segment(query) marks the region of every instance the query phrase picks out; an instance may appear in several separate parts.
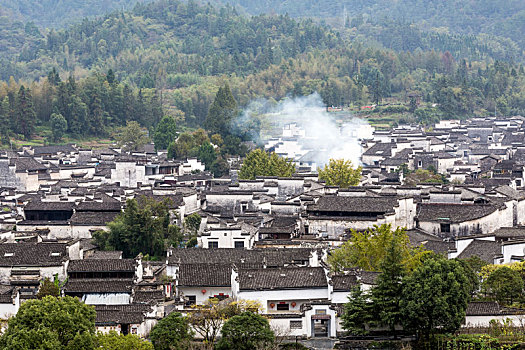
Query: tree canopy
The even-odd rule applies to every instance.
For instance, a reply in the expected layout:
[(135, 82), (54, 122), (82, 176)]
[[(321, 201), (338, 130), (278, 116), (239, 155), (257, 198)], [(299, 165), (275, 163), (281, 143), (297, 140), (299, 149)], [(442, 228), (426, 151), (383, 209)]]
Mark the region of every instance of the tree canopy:
[(274, 333), (271, 329), (268, 320), (260, 315), (249, 311), (247, 311), (239, 315), (234, 316), (227, 321), (223, 326), (221, 330), (222, 337), (217, 344), (216, 348), (219, 350), (249, 350), (261, 348), (266, 348), (274, 341), (275, 337)]
[(465, 312), (472, 293), (469, 274), (473, 273), (457, 261), (439, 257), (435, 257), (426, 260), (409, 275), (405, 278), (400, 306), (403, 317), (402, 323), (405, 329), (416, 331), (425, 338), (437, 331), (445, 333), (457, 331), (465, 317)]
[(177, 130), (176, 123), (174, 118), (170, 116), (164, 116), (157, 125), (155, 129), (153, 140), (157, 150), (163, 149), (161, 150), (167, 149), (170, 143), (176, 140), (177, 134)]
[(330, 159), (328, 164), (324, 167), (319, 170), (319, 179), (325, 181), (327, 185), (332, 186), (337, 186), (341, 188), (347, 188), (350, 186), (355, 186), (359, 184), (361, 177), (362, 166), (359, 166), (354, 169), (351, 161), (342, 159)]
[(155, 350), (182, 350), (190, 348), (190, 342), (193, 338), (193, 334), (186, 317), (182, 316), (182, 314), (178, 312), (173, 312), (159, 321), (155, 327), (152, 330), (150, 334), (150, 338), (154, 346)]
[(291, 160), (279, 157), (275, 152), (269, 153), (259, 149), (250, 152), (243, 161), (239, 174), (239, 178), (244, 179), (254, 179), (258, 176), (267, 176), (290, 177), (295, 173), (295, 166)]
[[(336, 271), (340, 271), (346, 268), (358, 267), (367, 271), (380, 271), (384, 260), (387, 255), (388, 249), (396, 249), (401, 256), (403, 268), (409, 270), (413, 269), (420, 264), (421, 260), (429, 252), (420, 247), (412, 247), (405, 229), (402, 228), (392, 229), (391, 225), (384, 224), (372, 228), (362, 232), (352, 230), (350, 239), (339, 247), (333, 250), (328, 257), (328, 262), (332, 270)], [(390, 248), (393, 243), (395, 248)]]
[(124, 258), (134, 258), (140, 253), (154, 257), (163, 257), (167, 248), (171, 245), (175, 246), (179, 246), (182, 236), (178, 227), (170, 223), (170, 216), (169, 211), (170, 199), (159, 201), (143, 196), (136, 199), (128, 199), (126, 203), (126, 209), (116, 217), (113, 221), (107, 224), (109, 231), (96, 231), (93, 236), (95, 243), (103, 250), (122, 250)]
[(5, 333), (0, 337), (0, 348), (5, 349), (62, 349), (66, 350), (71, 349), (94, 349), (93, 337), (95, 332), (95, 311), (93, 307), (84, 304), (77, 298), (68, 296), (61, 298), (47, 296), (42, 299), (29, 300), (21, 304), (17, 314), (8, 321), (8, 327)]
[(128, 121), (125, 127), (119, 128), (115, 137), (117, 141), (118, 146), (127, 152), (136, 151), (148, 143), (149, 139), (146, 133), (140, 125), (140, 124), (134, 121)]

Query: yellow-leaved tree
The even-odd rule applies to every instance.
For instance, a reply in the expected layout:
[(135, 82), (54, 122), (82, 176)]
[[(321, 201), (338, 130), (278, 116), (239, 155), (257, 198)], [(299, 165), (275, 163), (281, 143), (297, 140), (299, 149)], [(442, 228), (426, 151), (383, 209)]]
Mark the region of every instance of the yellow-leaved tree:
[(350, 186), (355, 186), (359, 184), (361, 177), (362, 166), (359, 166), (354, 169), (350, 160), (340, 159), (330, 159), (328, 164), (318, 170), (319, 174), (319, 179), (325, 181), (326, 184), (330, 186), (337, 186), (341, 188), (346, 188)]

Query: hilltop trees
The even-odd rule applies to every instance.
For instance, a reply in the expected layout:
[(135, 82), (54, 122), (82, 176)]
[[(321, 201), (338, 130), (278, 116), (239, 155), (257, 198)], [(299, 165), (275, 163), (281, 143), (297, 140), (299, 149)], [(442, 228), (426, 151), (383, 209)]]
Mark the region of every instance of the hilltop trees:
[(351, 161), (342, 159), (330, 159), (328, 164), (323, 168), (319, 169), (319, 179), (325, 181), (327, 185), (332, 186), (337, 186), (341, 188), (346, 188), (350, 186), (354, 186), (359, 184), (361, 177), (362, 166), (360, 166), (354, 169)]
[(289, 177), (293, 175), (295, 171), (295, 166), (291, 160), (279, 157), (278, 155), (273, 152), (269, 154), (263, 150), (257, 149), (248, 154), (242, 165), (238, 176), (242, 179), (254, 179), (258, 176), (268, 176)]

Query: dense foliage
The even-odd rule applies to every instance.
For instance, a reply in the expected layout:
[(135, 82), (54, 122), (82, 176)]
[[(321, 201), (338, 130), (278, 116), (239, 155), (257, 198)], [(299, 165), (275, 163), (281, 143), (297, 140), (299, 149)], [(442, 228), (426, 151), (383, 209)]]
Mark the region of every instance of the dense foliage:
[(478, 0), (469, 1), (455, 0), (444, 1), (434, 0), (425, 1), (417, 0), (392, 1), (388, 0), (321, 0), (291, 1), (269, 0), (262, 1), (254, 0), (218, 0), (223, 3), (228, 3), (237, 5), (251, 13), (267, 13), (269, 9), (278, 14), (288, 14), (295, 17), (316, 17), (330, 20), (337, 16), (336, 23), (340, 25), (345, 24), (349, 27), (356, 27), (367, 18), (389, 19), (405, 21), (409, 20), (413, 27), (429, 30), (434, 29), (438, 32), (446, 33), (447, 30), (468, 35), (482, 33), (508, 38), (519, 44), (523, 50), (525, 46), (523, 35), (525, 19), (525, 4), (519, 0), (498, 0), (494, 1)]
[(137, 199), (128, 199), (126, 203), (126, 208), (124, 212), (119, 214), (112, 222), (108, 223), (109, 231), (98, 231), (94, 233), (94, 239), (96, 244), (103, 250), (122, 250), (124, 258), (134, 258), (140, 253), (154, 257), (161, 258), (165, 256), (165, 251), (170, 245), (179, 246), (182, 239), (181, 231), (177, 226), (170, 223), (170, 199), (159, 201), (143, 196)]
[(387, 326), (395, 335), (395, 326), (403, 326), (404, 331), (412, 331), (418, 334), (423, 339), (428, 339), (429, 335), (436, 333), (448, 333), (457, 331), (465, 317), (465, 312), (473, 290), (469, 281), (474, 273), (461, 262), (438, 256), (427, 257), (415, 270), (408, 272), (403, 268), (401, 251), (397, 249), (395, 245), (390, 245), (382, 265), (383, 269), (376, 286), (366, 293), (356, 290), (351, 293), (342, 318), (344, 327), (353, 334), (360, 334), (367, 333), (370, 328)]
[[(211, 135), (219, 132), (225, 141), (226, 131), (243, 140), (257, 139), (259, 126), (246, 120), (239, 126), (234, 101), (241, 108), (259, 96), (278, 100), (290, 95), (299, 96), (319, 92), (325, 104), (361, 106), (393, 98), (405, 105), (380, 107), (371, 111), (369, 117), (375, 118), (383, 113), (398, 113), (403, 120), (430, 124), (440, 119), (492, 114), (505, 115), (525, 114), (525, 73), (522, 65), (512, 63), (522, 60), (522, 50), (505, 38), (496, 40), (485, 36), (456, 37), (442, 29), (424, 33), (416, 26), (374, 15), (374, 22), (357, 18), (347, 22), (348, 28), (339, 33), (309, 20), (296, 21), (286, 15), (245, 17), (231, 7), (215, 8), (209, 4), (201, 5), (170, 0), (137, 5), (132, 11), (112, 13), (97, 19), (83, 21), (66, 29), (47, 31), (30, 24), (0, 22), (0, 38), (9, 38), (0, 48), (0, 79), (7, 81), (10, 76), (31, 80), (52, 73), (38, 83), (24, 85), (24, 91), (14, 80), (0, 85), (0, 117), (7, 121), (8, 131), (29, 137), (37, 125), (49, 125), (51, 113), (61, 114), (67, 121), (67, 134), (100, 136), (132, 119), (151, 130), (163, 116), (162, 105), (168, 115), (175, 117), (180, 128), (206, 126)], [(453, 28), (472, 18), (477, 24), (466, 31), (476, 33), (482, 23), (476, 14), (485, 19), (489, 7), (507, 13), (510, 7), (499, 4), (488, 6), (478, 1), (464, 5), (456, 22), (449, 23)], [(417, 20), (438, 15), (436, 9), (457, 9), (459, 1), (433, 4), (413, 18)], [(357, 5), (347, 9), (358, 12), (377, 7), (381, 0)], [(394, 14), (405, 13), (396, 7), (405, 5), (382, 4)], [(84, 78), (77, 82), (60, 81), (70, 74)], [(331, 1), (322, 1), (324, 11), (333, 7)], [(57, 140), (65, 123), (61, 123), (54, 136)], [(294, 6), (305, 9), (299, 2), (286, 2)], [(423, 5), (418, 2), (408, 12)], [(419, 95), (421, 101), (407, 97)], [(503, 18), (498, 11), (496, 18)]]
[(187, 318), (178, 312), (173, 312), (159, 321), (155, 327), (152, 330), (150, 334), (150, 338), (154, 346), (155, 350), (182, 350), (190, 348), (190, 343), (193, 338), (193, 333), (189, 326)]
[(0, 339), (0, 348), (5, 349), (79, 349), (94, 349), (93, 337), (95, 332), (95, 318), (96, 314), (94, 308), (83, 303), (77, 298), (68, 296), (61, 298), (47, 296), (42, 299), (29, 300), (21, 304), (17, 314), (9, 320), (7, 329)]
[(4, 139), (13, 134), (19, 134), (27, 138), (31, 137), (37, 125), (49, 125), (52, 129), (54, 141), (58, 141), (66, 132), (74, 136), (106, 136), (112, 128), (126, 124), (126, 121), (135, 121), (146, 127), (150, 127), (159, 121), (162, 114), (160, 103), (154, 89), (133, 89), (126, 85), (110, 79), (111, 75), (94, 73), (83, 79), (76, 81), (72, 75), (66, 81), (62, 81), (56, 71), (52, 70), (44, 81), (40, 83), (32, 83), (29, 88), (11, 78), (9, 83), (0, 82), (0, 120), (2, 124), (1, 132)]
[(319, 169), (319, 180), (325, 181), (326, 185), (331, 186), (337, 186), (341, 188), (347, 188), (350, 186), (355, 186), (359, 184), (361, 177), (362, 166), (359, 166), (354, 169), (351, 161), (343, 159), (330, 159), (328, 164), (324, 167)]
[(243, 162), (242, 166), (239, 172), (239, 178), (244, 179), (253, 180), (258, 176), (267, 176), (290, 177), (295, 173), (295, 166), (291, 160), (279, 157), (275, 152), (269, 153), (259, 149), (256, 149), (248, 154), (246, 158)]
[(401, 255), (403, 267), (408, 270), (412, 270), (419, 265), (422, 258), (429, 253), (420, 247), (412, 247), (405, 229), (401, 228), (397, 228), (393, 230), (390, 224), (384, 224), (361, 232), (353, 230), (351, 232), (351, 238), (336, 249), (331, 252), (328, 258), (328, 263), (333, 271), (341, 271), (347, 268), (358, 267), (367, 271), (381, 271), (388, 249), (395, 249)]
[(271, 329), (268, 320), (260, 315), (249, 311), (247, 311), (239, 315), (234, 316), (227, 321), (223, 326), (221, 330), (222, 337), (217, 344), (216, 349), (221, 350), (241, 350), (264, 349), (268, 348), (273, 342), (275, 338), (274, 332)]

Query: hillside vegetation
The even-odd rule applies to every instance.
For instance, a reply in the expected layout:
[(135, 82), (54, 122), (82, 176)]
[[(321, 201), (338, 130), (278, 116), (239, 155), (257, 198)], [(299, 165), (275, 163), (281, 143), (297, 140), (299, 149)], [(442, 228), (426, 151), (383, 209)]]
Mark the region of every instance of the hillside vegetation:
[[(41, 29), (31, 23), (0, 21), (0, 80), (0, 97), (5, 103), (1, 114), (15, 116), (19, 107), (13, 95), (19, 93), (20, 85), (31, 88), (27, 95), (32, 96), (34, 106), (51, 106), (44, 109), (37, 108), (36, 126), (48, 124), (62, 90), (56, 74), (64, 81), (71, 75), (77, 78), (81, 91), (69, 89), (88, 108), (87, 115), (99, 118), (89, 124), (104, 126), (75, 131), (89, 134), (107, 134), (111, 128), (133, 118), (147, 127), (154, 125), (162, 113), (176, 116), (179, 126), (194, 128), (203, 126), (214, 98), (220, 86), (228, 83), (235, 99), (241, 109), (260, 97), (269, 98), (269, 103), (291, 96), (304, 96), (318, 91), (326, 105), (347, 106), (356, 110), (365, 105), (384, 104), (370, 112), (370, 117), (379, 122), (386, 116), (396, 115), (396, 119), (429, 124), (441, 118), (453, 118), (492, 114), (505, 115), (525, 114), (525, 74), (523, 66), (511, 58), (519, 53), (474, 36), (434, 34), (394, 21), (350, 21), (347, 28), (341, 31), (309, 19), (294, 19), (287, 15), (268, 15), (246, 16), (230, 6), (220, 7), (173, 0), (161, 0), (156, 2), (136, 5), (133, 10), (115, 12), (58, 30)], [(150, 107), (143, 109), (139, 106), (133, 111), (124, 110), (135, 103), (125, 103), (124, 92), (135, 101), (145, 100)], [(65, 106), (60, 112), (67, 120), (70, 113)], [(361, 39), (367, 38), (378, 45), (365, 45)], [(156, 111), (154, 116), (139, 114), (149, 110)], [(509, 39), (505, 39), (509, 47), (517, 48)], [(93, 96), (93, 91), (100, 97), (99, 104)], [(48, 77), (53, 68), (58, 71)], [(55, 87), (48, 90), (45, 83)], [(13, 125), (14, 132), (22, 132)], [(96, 107), (100, 104), (105, 114)]]

